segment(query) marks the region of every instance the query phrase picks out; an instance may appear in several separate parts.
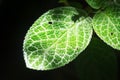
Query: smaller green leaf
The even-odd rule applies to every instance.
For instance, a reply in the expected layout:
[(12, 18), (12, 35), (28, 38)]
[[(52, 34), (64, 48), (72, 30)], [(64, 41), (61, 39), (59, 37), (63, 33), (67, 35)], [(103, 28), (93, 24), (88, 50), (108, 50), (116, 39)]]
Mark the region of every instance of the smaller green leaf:
[(112, 5), (108, 7), (105, 9), (105, 10), (98, 13), (94, 16), (93, 21), (93, 27), (97, 35), (106, 43), (115, 49), (116, 49), (120, 50), (120, 7)]
[(95, 9), (100, 9), (98, 8), (102, 7), (106, 0), (86, 0), (86, 1), (91, 7)]

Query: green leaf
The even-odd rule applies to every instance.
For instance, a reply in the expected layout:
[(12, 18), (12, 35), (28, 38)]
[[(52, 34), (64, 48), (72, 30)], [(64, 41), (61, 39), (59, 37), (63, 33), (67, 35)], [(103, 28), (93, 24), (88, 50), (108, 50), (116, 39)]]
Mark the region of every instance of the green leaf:
[(120, 50), (120, 7), (115, 6), (111, 5), (113, 6), (110, 6), (103, 11), (100, 12), (95, 15), (93, 19), (93, 27), (97, 35), (106, 43), (115, 49), (116, 49)]
[(100, 9), (98, 8), (102, 7), (106, 0), (86, 0), (86, 1), (91, 7), (95, 9)]
[(49, 70), (57, 68), (63, 66), (71, 61), (77, 57), (88, 45), (91, 39), (92, 35), (92, 29), (91, 18), (87, 17), (83, 17), (87, 14), (82, 10), (79, 10), (80, 13), (78, 13), (78, 10), (72, 7), (59, 7), (61, 8), (56, 8), (48, 11), (42, 15), (39, 19), (37, 19), (30, 29), (28, 31), (25, 38), (23, 46), (24, 56), (26, 64), (27, 67), (32, 69), (39, 70)]
[(80, 79), (81, 80), (117, 80), (117, 72), (118, 70), (117, 65), (117, 61), (116, 57), (112, 48), (108, 46), (99, 39), (95, 38), (92, 38), (91, 42), (84, 52), (80, 54), (77, 58), (74, 63), (76, 64), (76, 69), (78, 73), (78, 75)]

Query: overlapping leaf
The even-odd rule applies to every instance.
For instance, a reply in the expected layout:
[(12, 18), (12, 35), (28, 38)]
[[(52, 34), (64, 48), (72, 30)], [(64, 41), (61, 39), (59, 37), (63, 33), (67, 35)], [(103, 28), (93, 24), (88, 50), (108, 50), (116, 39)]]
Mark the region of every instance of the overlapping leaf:
[(120, 7), (115, 6), (111, 5), (113, 6), (110, 6), (103, 11), (100, 12), (95, 15), (93, 19), (93, 27), (98, 36), (106, 43), (115, 49), (116, 49), (120, 50)]
[(82, 10), (78, 10), (72, 7), (59, 7), (61, 8), (57, 8), (50, 10), (44, 14), (37, 20), (36, 21), (28, 31), (25, 38), (23, 46), (24, 56), (26, 64), (27, 67), (32, 69), (39, 70), (48, 70), (57, 68), (61, 66), (63, 66), (71, 61), (75, 58), (86, 48), (89, 43), (91, 39), (92, 33), (91, 20), (89, 17), (85, 17), (86, 13)]

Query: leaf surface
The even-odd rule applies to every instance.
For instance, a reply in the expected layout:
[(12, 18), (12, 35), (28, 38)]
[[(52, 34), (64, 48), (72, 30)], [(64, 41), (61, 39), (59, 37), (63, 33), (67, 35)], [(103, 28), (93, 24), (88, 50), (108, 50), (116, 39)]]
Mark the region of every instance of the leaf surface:
[(86, 48), (89, 43), (91, 39), (92, 33), (92, 29), (91, 18), (87, 17), (83, 17), (87, 15), (86, 14), (83, 10), (79, 10), (79, 13), (78, 10), (76, 8), (70, 7), (59, 7), (61, 8), (56, 8), (48, 11), (44, 14), (38, 19), (35, 22), (32, 26), (28, 31), (25, 38), (23, 46), (24, 56), (26, 64), (27, 67), (32, 69), (39, 70), (49, 70), (57, 68), (63, 66), (68, 63), (74, 59)]
[(98, 13), (94, 16), (93, 21), (93, 27), (97, 35), (106, 43), (115, 49), (116, 49), (120, 50), (120, 7), (114, 6), (109, 6), (109, 7), (105, 9), (105, 10)]

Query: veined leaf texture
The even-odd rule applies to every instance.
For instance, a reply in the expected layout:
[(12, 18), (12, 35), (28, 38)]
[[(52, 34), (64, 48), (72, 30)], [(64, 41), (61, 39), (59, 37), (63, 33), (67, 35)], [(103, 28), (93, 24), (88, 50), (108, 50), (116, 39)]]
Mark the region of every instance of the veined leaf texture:
[(115, 49), (116, 49), (120, 50), (120, 7), (112, 5), (112, 6), (107, 7), (104, 11), (99, 12), (94, 16), (93, 21), (93, 27), (97, 35), (106, 43)]
[(92, 25), (91, 18), (86, 16), (86, 12), (82, 11), (84, 10), (79, 10), (73, 7), (58, 7), (60, 8), (55, 8), (50, 10), (45, 13), (35, 21), (33, 25), (31, 26), (26, 35), (25, 38), (23, 45), (24, 57), (26, 64), (27, 67), (36, 70), (49, 70), (57, 68), (63, 66), (68, 63), (70, 62), (78, 56), (88, 45), (91, 39), (92, 35)]

